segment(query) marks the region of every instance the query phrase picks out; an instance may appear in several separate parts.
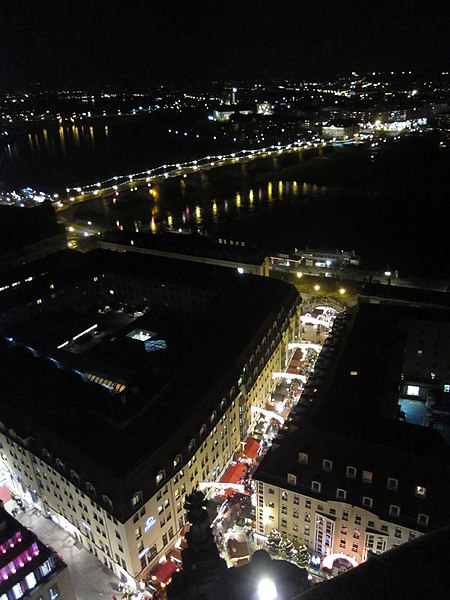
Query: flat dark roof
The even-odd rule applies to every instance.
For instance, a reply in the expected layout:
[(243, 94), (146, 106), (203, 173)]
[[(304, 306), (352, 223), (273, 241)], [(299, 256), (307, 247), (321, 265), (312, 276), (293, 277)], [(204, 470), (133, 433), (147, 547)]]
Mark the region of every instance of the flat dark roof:
[[(187, 446), (190, 438), (196, 436), (203, 422), (209, 423), (209, 417), (228, 393), (231, 386), (236, 385), (252, 340), (265, 333), (281, 311), (288, 312), (299, 298), (294, 286), (268, 278), (239, 274), (234, 270), (131, 253), (120, 253), (97, 250), (84, 255), (68, 256), (68, 272), (62, 268), (66, 255), (39, 262), (39, 273), (44, 273), (26, 287), (18, 286), (13, 293), (31, 297), (53, 280), (56, 288), (78, 280), (81, 287), (92, 281), (86, 274), (103, 273), (127, 276), (132, 273), (139, 277), (211, 292), (201, 315), (175, 309), (153, 306), (144, 316), (130, 322), (86, 351), (75, 354), (60, 350), (52, 352), (26, 348), (26, 330), (21, 332), (21, 345), (2, 338), (0, 342), (0, 363), (2, 420), (22, 438), (32, 437), (40, 441), (43, 430), (52, 432), (55, 447), (64, 440), (79, 450), (107, 472), (122, 477), (176, 435), (178, 448)], [(136, 327), (158, 333), (157, 339), (166, 341), (166, 349), (148, 351), (143, 343), (127, 336)], [(122, 396), (112, 394), (104, 387), (88, 381), (82, 375), (85, 371), (125, 382), (127, 389)], [(78, 317), (88, 326), (95, 315), (81, 313)], [(48, 312), (39, 325), (44, 328), (51, 323), (52, 314)], [(12, 338), (5, 326), (2, 334)], [(53, 268), (56, 263), (58, 275), (54, 277)]]
[(202, 257), (217, 260), (259, 265), (263, 263), (265, 256), (261, 250), (240, 241), (228, 240), (221, 242), (217, 239), (198, 234), (168, 233), (155, 234), (142, 232), (134, 232), (115, 230), (103, 234), (101, 237), (104, 241), (113, 243), (159, 251), (175, 253), (195, 257)]
[[(435, 515), (433, 528), (449, 523), (450, 512), (447, 506), (448, 481), (450, 473), (450, 448), (438, 431), (399, 421), (397, 408), (407, 320), (416, 318), (450, 320), (450, 313), (443, 311), (374, 304), (359, 304), (349, 318), (337, 320), (335, 345), (332, 335), (323, 351), (323, 366), (315, 370), (308, 383), (313, 401), (304, 409), (301, 402), (294, 410), (276, 442), (256, 471), (255, 478), (287, 488), (287, 473), (297, 474), (297, 485), (290, 487), (310, 496), (336, 500), (336, 487), (347, 489), (347, 503), (361, 506), (362, 495), (378, 498), (372, 511), (389, 519), (387, 510), (390, 503), (402, 505), (400, 521), (404, 520), (405, 525), (417, 529), (417, 523), (411, 518), (419, 512)], [(373, 484), (365, 488), (360, 476), (355, 481), (346, 477), (347, 465), (355, 467), (360, 474), (364, 470), (373, 472)], [(393, 495), (386, 487), (387, 477), (398, 478), (401, 482), (398, 494)], [(413, 494), (416, 484), (430, 488), (426, 500), (417, 499)], [(324, 458), (335, 462), (332, 473), (325, 472), (321, 466)], [(311, 491), (311, 481), (322, 481), (322, 489), (319, 495)], [(309, 455), (307, 466), (299, 463), (299, 451)]]

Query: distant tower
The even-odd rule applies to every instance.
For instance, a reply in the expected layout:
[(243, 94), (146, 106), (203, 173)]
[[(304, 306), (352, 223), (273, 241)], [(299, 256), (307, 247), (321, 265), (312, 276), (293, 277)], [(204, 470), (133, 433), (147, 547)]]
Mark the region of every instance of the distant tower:
[(235, 105), (236, 103), (236, 97), (237, 89), (236, 87), (226, 88), (226, 104), (231, 105)]

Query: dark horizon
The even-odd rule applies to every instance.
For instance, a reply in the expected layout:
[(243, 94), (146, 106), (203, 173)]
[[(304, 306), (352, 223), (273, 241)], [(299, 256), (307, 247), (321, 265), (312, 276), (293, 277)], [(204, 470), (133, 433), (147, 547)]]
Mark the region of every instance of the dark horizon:
[(441, 0), (430, 0), (426, 5), (415, 0), (409, 0), (407, 8), (398, 0), (379, 0), (368, 4), (355, 0), (319, 0), (315, 2), (279, 0), (276, 4), (265, 0), (257, 2), (187, 2), (180, 0), (147, 2), (136, 0), (129, 7), (116, 1), (79, 2), (42, 0), (32, 3), (16, 0), (2, 7), (0, 30), (2, 35), (0, 89), (24, 88), (36, 83), (49, 87), (144, 86), (186, 78), (190, 80), (238, 80), (268, 78), (326, 79), (354, 71), (417, 71), (423, 73), (438, 73), (450, 70), (450, 20), (447, 3)]

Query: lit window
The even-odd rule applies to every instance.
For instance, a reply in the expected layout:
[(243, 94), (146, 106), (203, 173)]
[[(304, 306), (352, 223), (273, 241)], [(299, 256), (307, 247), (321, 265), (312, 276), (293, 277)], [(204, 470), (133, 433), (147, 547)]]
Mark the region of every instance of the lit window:
[(133, 496), (131, 502), (132, 502), (132, 506), (135, 507), (142, 501), (143, 496), (141, 491), (137, 491)]
[(417, 497), (421, 498), (425, 498), (426, 496), (426, 488), (422, 486), (416, 486), (416, 491), (415, 493)]
[(291, 485), (296, 485), (297, 481), (297, 479), (296, 475), (292, 474), (289, 473), (287, 476), (287, 483)]
[(372, 476), (373, 476), (372, 472), (368, 471), (363, 471), (362, 474), (362, 478), (363, 482), (370, 483), (372, 483)]
[(307, 465), (308, 463), (308, 454), (301, 452), (299, 454), (299, 463)]
[(351, 372), (350, 370), (350, 375), (352, 376), (356, 376), (358, 375), (358, 371), (356, 370), (352, 370)]
[(161, 483), (165, 477), (165, 472), (166, 471), (162, 470), (157, 474), (156, 479), (156, 481), (157, 485)]
[(42, 299), (37, 299), (36, 302), (38, 305), (41, 304), (42, 304)]
[(407, 387), (407, 395), (410, 396), (419, 396), (420, 390), (419, 386), (415, 386), (409, 385)]
[(37, 582), (36, 578), (33, 572), (32, 572), (25, 576), (25, 578), (27, 583), (28, 589), (32, 589), (36, 586)]

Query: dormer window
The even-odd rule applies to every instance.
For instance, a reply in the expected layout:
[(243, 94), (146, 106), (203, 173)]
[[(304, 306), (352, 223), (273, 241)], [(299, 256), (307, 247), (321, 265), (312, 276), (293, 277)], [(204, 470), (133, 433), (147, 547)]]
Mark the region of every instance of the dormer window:
[(355, 479), (357, 474), (357, 470), (355, 467), (351, 466), (347, 466), (346, 474), (347, 478)]
[(63, 471), (65, 470), (65, 466), (62, 460), (58, 458), (56, 458), (55, 461), (56, 465), (59, 469)]
[(367, 508), (372, 508), (373, 500), (372, 498), (363, 496), (365, 497), (362, 498), (362, 505)]
[(300, 464), (308, 465), (308, 459), (309, 458), (307, 453), (300, 452), (299, 455), (299, 459), (298, 459)]
[(394, 478), (390, 478), (390, 476), (387, 480), (387, 489), (394, 491), (397, 491), (398, 487), (398, 480)]
[(389, 510), (389, 514), (394, 517), (398, 517), (400, 514), (400, 507), (395, 505), (390, 505)]
[(425, 514), (419, 513), (417, 519), (417, 523), (420, 525), (424, 526), (428, 526), (429, 522), (429, 516)]
[(323, 470), (329, 472), (331, 472), (333, 467), (333, 464), (331, 460), (324, 459), (323, 462)]
[(366, 483), (372, 483), (373, 472), (363, 470), (362, 475), (362, 481)]
[(296, 485), (297, 483), (297, 479), (296, 475), (288, 473), (287, 476), (287, 483), (291, 485)]
[(165, 476), (165, 472), (164, 470), (160, 470), (156, 477), (156, 484), (158, 485), (164, 480)]
[(111, 511), (113, 511), (113, 504), (111, 500), (108, 496), (104, 495), (102, 496), (105, 506)]
[(95, 496), (96, 492), (95, 488), (94, 487), (90, 482), (86, 482), (86, 489), (89, 494)]
[(421, 498), (425, 498), (426, 496), (426, 487), (425, 487), (418, 485), (416, 488), (415, 493), (416, 497)]
[(138, 491), (136, 492), (135, 492), (131, 500), (131, 501), (133, 508), (134, 508), (139, 505), (142, 501), (143, 500), (143, 496), (142, 491)]

